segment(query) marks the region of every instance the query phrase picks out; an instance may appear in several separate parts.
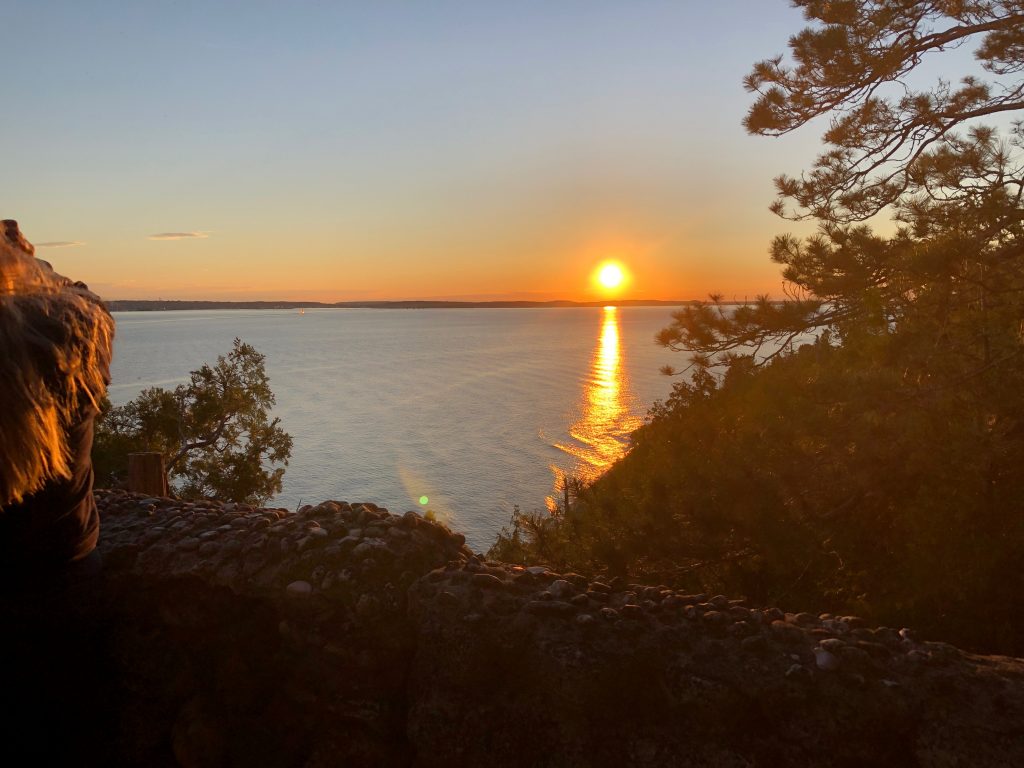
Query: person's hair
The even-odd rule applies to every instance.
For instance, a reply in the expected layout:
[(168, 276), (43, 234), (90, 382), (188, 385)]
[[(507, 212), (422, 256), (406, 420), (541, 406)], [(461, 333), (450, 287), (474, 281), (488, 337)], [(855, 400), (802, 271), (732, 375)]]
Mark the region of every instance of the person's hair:
[(67, 434), (88, 405), (98, 409), (105, 392), (114, 330), (114, 321), (97, 296), (53, 271), (47, 263), (34, 259), (34, 248), (22, 237), (15, 222), (4, 220), (0, 226), (0, 510), (41, 489), (48, 482), (72, 475)]

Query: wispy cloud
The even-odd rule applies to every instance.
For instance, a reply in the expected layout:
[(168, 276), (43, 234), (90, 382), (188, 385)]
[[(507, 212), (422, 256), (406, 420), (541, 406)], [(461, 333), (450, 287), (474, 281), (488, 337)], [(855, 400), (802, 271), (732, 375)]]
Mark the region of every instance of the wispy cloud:
[(164, 240), (197, 239), (204, 239), (208, 237), (208, 232), (193, 231), (195, 232), (168, 232), (153, 234), (147, 238), (151, 240)]
[(34, 243), (36, 247), (47, 248), (56, 248), (73, 247), (85, 245), (85, 243), (81, 241), (51, 241), (47, 242)]

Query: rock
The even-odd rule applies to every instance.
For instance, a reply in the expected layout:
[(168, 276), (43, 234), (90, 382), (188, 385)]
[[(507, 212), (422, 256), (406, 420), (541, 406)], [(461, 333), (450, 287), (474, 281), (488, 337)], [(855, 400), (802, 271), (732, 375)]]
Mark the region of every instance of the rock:
[(784, 620), (785, 614), (777, 608), (767, 608), (764, 612), (766, 622), (770, 624), (775, 621)]
[(845, 646), (838, 649), (838, 657), (845, 663), (851, 664), (855, 666), (861, 666), (868, 662), (871, 657), (867, 651), (861, 648), (853, 646)]
[(872, 657), (883, 659), (890, 657), (893, 652), (884, 644), (868, 641), (857, 641), (856, 646)]
[(905, 654), (905, 659), (913, 664), (921, 664), (930, 661), (930, 654), (922, 650), (914, 649)]
[(840, 649), (844, 648), (847, 644), (842, 640), (835, 638), (825, 638), (818, 643), (820, 647), (830, 652), (836, 652)]
[(337, 541), (339, 549), (343, 552), (351, 551), (361, 544), (361, 538), (354, 537), (350, 534)]
[(471, 585), (484, 589), (502, 589), (504, 586), (504, 582), (496, 576), (488, 573), (474, 573), (471, 579)]
[[(1024, 661), (980, 656), (861, 625), (855, 617), (815, 615), (813, 622), (726, 598), (678, 594), (665, 587), (553, 574), (547, 567), (504, 565), (455, 549), (449, 530), (411, 514), (397, 519), (375, 508), (323, 502), (303, 517), (274, 510), (161, 500), (140, 517), (139, 495), (99, 493), (105, 576), (87, 598), (103, 602), (96, 614), (111, 623), (120, 694), (102, 701), (118, 731), (108, 739), (112, 765), (143, 765), (185, 762), (297, 766), (422, 764), (422, 768), (539, 765), (735, 766), (904, 765), (1024, 766)], [(171, 734), (183, 705), (195, 696), (204, 703), (187, 723), (204, 723), (222, 743)], [(196, 551), (207, 543), (212, 554), (210, 563)]]
[(563, 579), (559, 579), (552, 582), (548, 588), (552, 595), (559, 599), (564, 599), (575, 593), (575, 589), (569, 581)]
[(238, 555), (245, 547), (245, 543), (244, 543), (238, 539), (229, 539), (220, 546), (220, 551), (227, 555)]
[(738, 606), (732, 606), (729, 610), (729, 614), (733, 619), (743, 621), (750, 619), (750, 610), (744, 607)]
[(823, 648), (819, 647), (812, 650), (814, 651), (816, 666), (823, 671), (836, 671), (841, 665), (840, 659), (836, 655)]
[(874, 636), (877, 641), (891, 647), (895, 648), (900, 646), (901, 642), (900, 638), (897, 632), (890, 628), (883, 627), (875, 629)]
[(796, 663), (789, 666), (784, 676), (788, 679), (809, 679), (812, 675), (811, 670), (800, 664)]
[(291, 582), (287, 585), (286, 590), (289, 595), (299, 597), (309, 596), (314, 591), (312, 586), (308, 581), (300, 580)]
[(729, 619), (724, 613), (716, 610), (712, 610), (707, 612), (703, 615), (703, 619), (706, 624), (717, 627), (721, 627), (728, 623)]
[(364, 539), (356, 545), (352, 552), (353, 556), (358, 559), (366, 557), (377, 553), (383, 546), (383, 542), (378, 539)]
[(524, 609), (529, 613), (538, 615), (564, 617), (575, 613), (575, 608), (570, 604), (558, 601), (554, 601), (535, 600), (527, 603)]
[(589, 583), (589, 579), (582, 575), (574, 572), (563, 574), (562, 578), (568, 581), (578, 590), (587, 590)]
[(779, 620), (774, 620), (770, 626), (771, 630), (775, 637), (787, 644), (795, 644), (803, 642), (804, 638), (804, 634), (798, 627)]
[(356, 614), (362, 618), (366, 618), (374, 616), (380, 611), (380, 603), (377, 598), (369, 594), (363, 593), (358, 599), (356, 605)]
[(639, 605), (627, 604), (622, 606), (619, 610), (620, 615), (624, 618), (635, 620), (639, 620), (644, 618), (644, 611)]
[(763, 635), (757, 634), (746, 637), (741, 640), (741, 646), (746, 652), (759, 653), (768, 649), (768, 641)]
[(922, 647), (930, 654), (931, 658), (946, 661), (955, 660), (961, 656), (961, 652), (955, 647), (947, 643), (937, 642), (925, 642)]

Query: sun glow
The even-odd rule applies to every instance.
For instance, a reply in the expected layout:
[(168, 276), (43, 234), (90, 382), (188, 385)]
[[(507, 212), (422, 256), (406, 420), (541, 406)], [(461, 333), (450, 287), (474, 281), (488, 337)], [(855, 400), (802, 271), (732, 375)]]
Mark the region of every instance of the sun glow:
[(614, 261), (608, 261), (601, 264), (594, 273), (593, 279), (597, 286), (607, 293), (613, 292), (624, 286), (627, 280), (627, 275), (622, 265)]
[[(627, 451), (631, 434), (643, 422), (635, 415), (636, 401), (624, 363), (616, 306), (608, 306), (603, 309), (598, 340), (592, 357), (590, 374), (585, 383), (580, 408), (580, 416), (569, 429), (571, 441), (554, 443), (557, 447), (576, 459), (570, 475), (589, 482), (596, 479)], [(564, 488), (566, 471), (553, 463), (551, 468), (555, 476), (556, 493), (546, 499), (549, 510), (556, 509), (557, 490)]]

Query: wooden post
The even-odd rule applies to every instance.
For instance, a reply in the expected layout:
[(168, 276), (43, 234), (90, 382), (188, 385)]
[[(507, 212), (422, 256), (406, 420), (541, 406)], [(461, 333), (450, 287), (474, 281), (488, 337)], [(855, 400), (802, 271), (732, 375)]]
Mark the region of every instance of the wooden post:
[(129, 491), (164, 497), (168, 495), (168, 487), (163, 455), (158, 452), (143, 452), (139, 453), (130, 453), (128, 457), (128, 487)]

